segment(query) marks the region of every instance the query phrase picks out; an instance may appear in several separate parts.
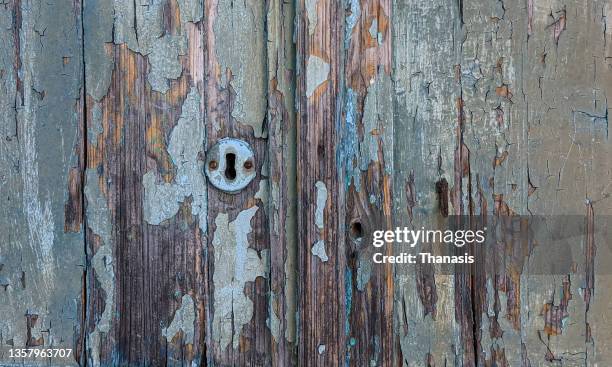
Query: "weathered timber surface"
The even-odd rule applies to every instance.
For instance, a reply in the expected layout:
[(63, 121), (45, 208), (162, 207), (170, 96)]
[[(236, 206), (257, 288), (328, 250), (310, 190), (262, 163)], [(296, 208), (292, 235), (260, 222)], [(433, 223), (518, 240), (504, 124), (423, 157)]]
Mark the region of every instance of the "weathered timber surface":
[(84, 1), (85, 74), (87, 137), (87, 162), (85, 190), (88, 270), (87, 277), (87, 364), (93, 366), (124, 365), (173, 365), (198, 364), (203, 357), (206, 273), (201, 244), (206, 228), (206, 187), (201, 172), (200, 154), (205, 133), (202, 121), (202, 46), (201, 27), (202, 7), (195, 2), (142, 3), (129, 1), (111, 2)]
[[(397, 1), (394, 8), (395, 112), (395, 182), (396, 223), (413, 222), (415, 227), (426, 226), (437, 215), (537, 215), (578, 214), (589, 224), (610, 214), (607, 187), (610, 171), (607, 93), (611, 90), (607, 20), (608, 2), (536, 1), (521, 2), (489, 1), (463, 1), (450, 5), (445, 2)], [(611, 363), (607, 338), (610, 328), (601, 318), (602, 303), (609, 304), (609, 294), (603, 289), (610, 281), (605, 271), (607, 246), (596, 246), (587, 227), (574, 273), (563, 275), (538, 275), (537, 269), (517, 267), (516, 259), (508, 255), (504, 273), (491, 276), (476, 264), (468, 274), (444, 275), (430, 268), (396, 272), (396, 312), (403, 365), (478, 365), (486, 366), (593, 365)], [(546, 249), (536, 248), (533, 257), (544, 256)], [(398, 145), (402, 141), (410, 147)]]
[[(61, 3), (8, 1), (0, 5), (0, 118), (0, 334), (0, 365), (11, 365), (18, 361), (9, 358), (9, 349), (42, 346), (82, 349), (83, 321), (80, 316), (84, 313), (82, 287), (85, 265), (81, 202), (83, 118), (81, 112), (83, 80), (82, 73), (81, 11), (79, 3), (65, 2)], [(36, 359), (24, 359), (25, 364), (37, 364)], [(77, 365), (78, 357), (65, 364)]]
[[(296, 198), (297, 193), (296, 170), (296, 159), (297, 147), (295, 103), (296, 88), (295, 83), (295, 50), (293, 40), (295, 4), (281, 0), (273, 0), (268, 3), (267, 24), (267, 80), (268, 108), (267, 115), (268, 137), (268, 161), (269, 169), (267, 187), (260, 183), (267, 200), (267, 214), (269, 223), (270, 245), (270, 282), (269, 311), (267, 321), (272, 337), (271, 350), (272, 366), (297, 366), (296, 353), (297, 272), (297, 201), (290, 198)], [(262, 201), (265, 209), (266, 202)]]
[[(612, 5), (606, 0), (457, 0), (210, 0), (96, 0), (60, 1), (11, 0), (0, 3), (0, 269), (0, 366), (469, 366), (604, 366), (612, 364), (610, 301), (612, 245), (594, 226), (609, 219), (612, 155), (608, 132), (608, 92), (612, 92)], [(502, 271), (491, 275), (479, 261), (465, 272), (449, 273), (434, 265), (400, 266), (373, 264), (372, 231), (408, 226), (434, 228), (448, 216), (572, 215), (585, 224), (577, 236), (572, 272), (545, 276), (527, 260), (546, 256), (546, 248), (537, 246), (526, 252), (501, 252)], [(226, 136), (248, 141), (255, 153), (256, 178), (241, 192), (231, 195), (209, 185), (203, 171), (207, 149)], [(10, 348), (73, 348), (70, 359), (55, 360), (10, 358)], [(388, 255), (402, 251), (388, 246), (381, 249)]]
[[(453, 186), (461, 183), (462, 177), (454, 174), (456, 150), (460, 143), (457, 138), (460, 110), (460, 86), (456, 79), (458, 59), (457, 44), (461, 38), (460, 2), (431, 1), (394, 1), (393, 15), (394, 101), (394, 224), (404, 226), (411, 222), (415, 228), (435, 226), (435, 212), (442, 216), (456, 213), (459, 208), (450, 203)], [(458, 365), (472, 365), (463, 356), (474, 361), (473, 342), (465, 339), (471, 335), (471, 309), (457, 308), (467, 295), (460, 289), (453, 275), (437, 274), (432, 265), (422, 265), (416, 268), (398, 266), (395, 277), (395, 305), (396, 321), (395, 330), (399, 339), (398, 363), (409, 366)], [(462, 318), (468, 325), (461, 326)]]
[(343, 188), (337, 170), (336, 148), (339, 130), (335, 124), (341, 110), (342, 92), (341, 78), (343, 41), (342, 34), (342, 4), (332, 0), (302, 0), (297, 3), (297, 124), (298, 138), (297, 151), (298, 171), (297, 175), (298, 187), (297, 201), (298, 209), (298, 259), (299, 263), (298, 364), (327, 365), (342, 365), (346, 357), (347, 337), (345, 330), (348, 320), (345, 305), (348, 301), (345, 283), (346, 263), (344, 233), (344, 205)]
[(269, 261), (270, 247), (267, 216), (268, 212), (267, 197), (269, 168), (265, 163), (267, 156), (266, 96), (267, 77), (265, 24), (266, 20), (265, 4), (260, 1), (206, 1), (205, 36), (205, 120), (207, 137), (206, 142), (209, 146), (225, 136), (236, 137), (248, 142), (255, 151), (255, 167), (259, 175), (247, 188), (234, 195), (211, 189), (208, 198), (208, 215), (209, 237), (204, 244), (208, 258), (210, 294), (209, 293), (207, 335), (210, 363), (216, 365), (271, 365), (271, 319), (268, 320), (270, 305)]
[[(345, 208), (343, 227), (339, 227), (339, 234), (344, 237), (346, 262), (345, 283), (347, 317), (345, 331), (347, 341), (346, 364), (362, 366), (387, 364), (392, 361), (394, 341), (393, 324), (393, 300), (394, 286), (392, 265), (372, 266), (373, 248), (367, 235), (376, 229), (392, 229), (393, 145), (393, 91), (391, 79), (392, 67), (391, 53), (392, 34), (390, 26), (392, 11), (391, 1), (385, 0), (350, 2), (350, 14), (346, 19), (344, 34), (344, 69), (342, 115), (339, 125), (339, 141), (336, 155)], [(391, 248), (385, 250), (390, 254)]]

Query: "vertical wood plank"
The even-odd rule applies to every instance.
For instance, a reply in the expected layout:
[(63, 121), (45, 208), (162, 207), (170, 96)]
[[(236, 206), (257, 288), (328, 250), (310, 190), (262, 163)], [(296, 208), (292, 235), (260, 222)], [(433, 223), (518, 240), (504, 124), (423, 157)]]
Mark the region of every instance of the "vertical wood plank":
[[(518, 186), (518, 191), (525, 197), (519, 202), (508, 202), (508, 208), (519, 211), (523, 202), (525, 211), (533, 215), (572, 215), (567, 225), (571, 228), (584, 228), (584, 233), (575, 233), (570, 248), (576, 268), (566, 273), (540, 273), (536, 267), (525, 268), (513, 288), (518, 291), (507, 293), (508, 315), (518, 315), (518, 321), (505, 327), (503, 339), (522, 344), (520, 357), (506, 350), (505, 355), (498, 353), (511, 364), (516, 361), (534, 364), (548, 363), (594, 365), (610, 360), (609, 344), (606, 338), (595, 339), (593, 330), (603, 334), (609, 330), (597, 315), (607, 295), (595, 288), (609, 284), (608, 261), (605, 255), (608, 241), (597, 237), (593, 228), (602, 228), (609, 222), (610, 204), (606, 197), (610, 163), (610, 148), (607, 133), (607, 96), (610, 92), (609, 60), (605, 59), (610, 36), (602, 17), (609, 5), (599, 1), (578, 2), (557, 0), (546, 5), (529, 2), (527, 7), (507, 7), (510, 18), (520, 17), (528, 20), (527, 24), (512, 31), (511, 67), (508, 76), (519, 98), (513, 96), (512, 124), (520, 126), (524, 146), (521, 157), (509, 149), (508, 164), (521, 167), (524, 173), (519, 181), (507, 174), (504, 181)], [(490, 361), (499, 342), (491, 337), (490, 348), (483, 346), (483, 353)], [(547, 248), (535, 248), (531, 258), (550, 258), (551, 250)], [(505, 185), (506, 196), (510, 196), (512, 185)], [(513, 293), (521, 296), (512, 303)]]
[[(373, 263), (372, 258), (375, 249), (372, 245), (373, 231), (391, 229), (392, 224), (393, 124), (393, 99), (391, 45), (392, 41), (391, 20), (391, 1), (352, 1), (346, 11), (344, 38), (344, 65), (343, 113), (339, 131), (340, 141), (336, 148), (337, 152), (340, 179), (345, 191), (346, 215), (343, 226), (338, 227), (338, 233), (345, 237), (347, 266), (345, 283), (347, 318), (345, 330), (347, 341), (346, 365), (391, 365), (393, 361), (394, 338), (393, 327), (393, 268), (391, 264), (380, 265)], [(388, 246), (389, 255), (392, 249)]]
[[(572, 250), (576, 269), (566, 274), (546, 274), (527, 262), (543, 258), (550, 249), (540, 247), (528, 254), (504, 253), (502, 273), (487, 274), (483, 263), (477, 263), (468, 274), (433, 275), (436, 270), (418, 266), (413, 276), (398, 270), (397, 316), (403, 364), (508, 365), (570, 364), (593, 365), (606, 359), (607, 341), (597, 343), (592, 334), (595, 327), (602, 336), (608, 329), (596, 315), (604, 302), (600, 291), (596, 309), (592, 296), (597, 283), (607, 284), (609, 277), (602, 266), (607, 263), (598, 252), (596, 223), (605, 225), (609, 209), (604, 183), (608, 173), (608, 145), (606, 136), (608, 79), (606, 55), (608, 34), (601, 16), (607, 7), (596, 1), (578, 5), (571, 1), (518, 4), (495, 1), (462, 1), (456, 9), (429, 4), (396, 2), (395, 56), (396, 106), (395, 131), (402, 131), (395, 141), (395, 183), (400, 223), (436, 226), (421, 219), (439, 213), (471, 215), (573, 215), (586, 226)], [(435, 32), (434, 49), (421, 41)], [(403, 26), (403, 20), (420, 11), (422, 16)], [(398, 141), (414, 142), (413, 147), (399, 148)], [(457, 130), (444, 127), (455, 118)], [(442, 339), (449, 336), (461, 343), (450, 344)], [(446, 24), (427, 22), (445, 18)], [(396, 189), (406, 181), (406, 192)], [(418, 177), (430, 175), (429, 184)], [(448, 116), (455, 101), (454, 116)]]
[[(461, 167), (466, 152), (462, 144), (463, 111), (457, 68), (462, 36), (461, 2), (403, 1), (394, 1), (392, 26), (395, 92), (394, 99), (394, 224), (400, 227), (425, 228), (437, 228), (439, 221), (449, 215), (466, 213), (469, 206), (464, 203), (462, 182), (466, 182)], [(395, 289), (395, 332), (400, 336), (396, 363), (406, 366), (427, 366), (442, 365), (469, 366), (474, 364), (474, 352), (471, 340), (471, 320), (470, 295), (465, 278), (443, 272), (432, 263), (412, 266), (396, 266)]]
[[(529, 129), (524, 101), (529, 102), (531, 95), (526, 96), (519, 78), (529, 68), (522, 62), (527, 29), (526, 24), (520, 27), (514, 26), (514, 19), (526, 19), (525, 7), (518, 4), (502, 4), (494, 2), (465, 1), (463, 5), (464, 32), (465, 38), (462, 44), (461, 75), (462, 97), (465, 120), (465, 143), (469, 153), (470, 182), (468, 187), (474, 215), (486, 215), (490, 217), (524, 215), (529, 214), (527, 205), (528, 187), (528, 145), (527, 136)], [(523, 270), (514, 252), (507, 251), (504, 258), (505, 266), (498, 273), (488, 273), (483, 259), (477, 260), (472, 273), (472, 286), (474, 290), (473, 305), (475, 358), (478, 364), (527, 365), (524, 356), (525, 341), (522, 336), (527, 334), (522, 329), (522, 313), (539, 314), (539, 308), (532, 309), (522, 304)]]
[(297, 55), (298, 75), (297, 79), (298, 167), (298, 251), (300, 280), (299, 295), (299, 364), (324, 366), (344, 364), (347, 357), (346, 346), (347, 305), (350, 300), (346, 294), (346, 258), (345, 235), (338, 230), (344, 227), (345, 211), (344, 189), (337, 170), (336, 145), (339, 141), (337, 123), (341, 110), (342, 40), (343, 20), (341, 4), (335, 1), (321, 0), (298, 1), (297, 34)]
[(296, 131), (295, 98), (295, 46), (293, 42), (295, 3), (278, 0), (272, 0), (267, 3), (267, 71), (268, 109), (267, 114), (269, 134), (268, 143), (269, 175), (267, 189), (267, 208), (270, 238), (270, 309), (267, 322), (272, 334), (272, 366), (288, 366), (297, 365), (296, 340), (297, 285), (298, 281), (297, 266), (297, 210)]
[(206, 266), (203, 250), (206, 230), (206, 188), (202, 171), (205, 130), (203, 120), (202, 28), (203, 6), (200, 1), (112, 2), (86, 1), (84, 7), (86, 107), (88, 143), (85, 193), (88, 255), (87, 365), (96, 366), (127, 365), (188, 365), (200, 363), (204, 349)]
[[(526, 191), (520, 183), (527, 182), (525, 166), (519, 163), (526, 160), (525, 139), (522, 110), (516, 107), (513, 96), (518, 86), (510, 81), (512, 73), (520, 73), (520, 65), (507, 53), (508, 45), (521, 31), (512, 29), (513, 10), (492, 2), (464, 2), (462, 9), (464, 39), (462, 43), (458, 78), (461, 86), (461, 102), (463, 114), (463, 144), (468, 155), (466, 165), (468, 173), (463, 196), (469, 203), (469, 215), (519, 215), (525, 213)], [(512, 257), (507, 255), (507, 263), (511, 265), (500, 274), (487, 274), (484, 259), (478, 258), (471, 270), (469, 280), (472, 291), (471, 307), (472, 311), (474, 360), (479, 364), (492, 363), (509, 363), (503, 358), (504, 353), (514, 358), (512, 364), (520, 364), (521, 344), (513, 327), (507, 327), (516, 321), (517, 310), (521, 307), (516, 300), (518, 280)], [(489, 338), (499, 338), (499, 328), (504, 329), (504, 347), (500, 347), (496, 342), (489, 346)], [(508, 211), (507, 202), (512, 202), (514, 211)], [(491, 31), (495, 32), (495, 37), (488, 37)], [(492, 14), (488, 18), (481, 14)], [(507, 160), (509, 153), (513, 157)], [(476, 253), (479, 257), (485, 253)]]
[(73, 349), (70, 358), (53, 358), (52, 363), (73, 366), (78, 364), (81, 345), (82, 281), (85, 257), (82, 228), (81, 183), (82, 146), (81, 89), (82, 62), (80, 2), (15, 1), (4, 2), (0, 8), (0, 25), (4, 31), (0, 34), (0, 157), (0, 346), (0, 365), (42, 365), (48, 362), (39, 358), (11, 358), (9, 349), (41, 347)]
[[(605, 67), (605, 38), (599, 38), (605, 28), (598, 15), (604, 11), (601, 3), (593, 2), (577, 6), (572, 2), (557, 2), (545, 7), (530, 1), (526, 6), (493, 2), (469, 1), (464, 3), (465, 37), (462, 65), (464, 108), (470, 119), (468, 134), (478, 138), (469, 143), (471, 176), (479, 178), (477, 190), (493, 215), (579, 215), (572, 220), (595, 224), (594, 206), (603, 214), (599, 223), (605, 223), (609, 205), (599, 194), (606, 190), (590, 178), (600, 175), (593, 172), (609, 165), (604, 153), (608, 149), (603, 141), (601, 122), (605, 121), (607, 111), (605, 82), (598, 85), (598, 71)], [(568, 260), (576, 261), (576, 269), (565, 274), (545, 273), (535, 265), (522, 267), (513, 256), (507, 255), (505, 269), (501, 274), (487, 274), (480, 268), (475, 278), (484, 294), (474, 299), (475, 334), (479, 364), (529, 365), (545, 363), (592, 364), (605, 353), (590, 336), (590, 296), (596, 272), (604, 284), (608, 277), (594, 263), (594, 233), (584, 233), (584, 245), (575, 242), (571, 250), (581, 255)], [(550, 248), (540, 246), (527, 256), (530, 261), (549, 257)], [(527, 20), (517, 28), (515, 19)], [(585, 121), (592, 126), (583, 130)], [(496, 37), (488, 37), (490, 29)]]
[(267, 135), (269, 126), (266, 121), (267, 92), (266, 31), (266, 7), (263, 1), (248, 0), (239, 2), (223, 1), (206, 1), (205, 6), (205, 96), (205, 115), (208, 149), (224, 137), (238, 138), (248, 142), (255, 153), (256, 177), (246, 188), (235, 194), (225, 193), (208, 184), (208, 219), (209, 235), (207, 240), (209, 297), (207, 339), (208, 363), (218, 365), (271, 365), (273, 357), (270, 352), (272, 335), (268, 325), (270, 304), (269, 253), (270, 246), (268, 226), (267, 181), (269, 176)]

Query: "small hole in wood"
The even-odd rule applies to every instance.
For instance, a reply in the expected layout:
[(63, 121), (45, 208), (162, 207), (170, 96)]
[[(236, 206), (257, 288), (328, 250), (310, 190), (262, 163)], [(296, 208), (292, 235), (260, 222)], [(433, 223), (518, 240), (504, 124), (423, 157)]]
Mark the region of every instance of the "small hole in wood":
[(234, 180), (236, 177), (236, 172), (235, 165), (236, 155), (233, 153), (229, 153), (227, 154), (226, 155), (226, 162), (225, 177), (229, 180)]
[(350, 230), (350, 232), (351, 238), (356, 239), (361, 239), (363, 236), (363, 231), (362, 224), (358, 221), (351, 223)]

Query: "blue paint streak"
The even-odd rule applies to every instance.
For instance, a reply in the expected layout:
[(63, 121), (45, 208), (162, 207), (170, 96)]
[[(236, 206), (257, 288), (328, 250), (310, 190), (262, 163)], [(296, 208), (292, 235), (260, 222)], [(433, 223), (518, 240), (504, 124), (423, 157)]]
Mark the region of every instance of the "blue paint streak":
[[(350, 335), (350, 316), (352, 305), (352, 271), (348, 266), (345, 271), (345, 295), (346, 299), (345, 306), (345, 334), (346, 336)], [(347, 347), (347, 351), (345, 360), (345, 364), (347, 367), (350, 366), (350, 352)]]
[(357, 94), (351, 88), (347, 88), (344, 110), (346, 116), (344, 121), (338, 120), (339, 124), (344, 124), (344, 126), (339, 126), (337, 130), (340, 132), (340, 143), (336, 153), (336, 159), (338, 172), (345, 172), (345, 185), (348, 189), (352, 179), (353, 179), (356, 190), (360, 192), (360, 172), (358, 167), (355, 167), (354, 161), (358, 161), (359, 147), (357, 125)]

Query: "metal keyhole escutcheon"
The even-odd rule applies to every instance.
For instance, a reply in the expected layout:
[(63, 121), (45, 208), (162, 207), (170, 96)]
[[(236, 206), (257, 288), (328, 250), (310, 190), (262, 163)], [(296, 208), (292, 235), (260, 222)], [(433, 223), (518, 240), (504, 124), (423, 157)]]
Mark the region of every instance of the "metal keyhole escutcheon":
[(206, 175), (213, 186), (227, 193), (236, 193), (245, 188), (254, 178), (256, 174), (254, 159), (254, 153), (249, 144), (242, 140), (231, 138), (225, 138), (220, 140), (207, 151), (204, 170)]

